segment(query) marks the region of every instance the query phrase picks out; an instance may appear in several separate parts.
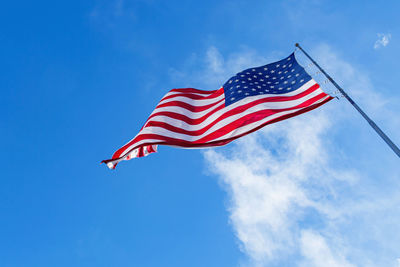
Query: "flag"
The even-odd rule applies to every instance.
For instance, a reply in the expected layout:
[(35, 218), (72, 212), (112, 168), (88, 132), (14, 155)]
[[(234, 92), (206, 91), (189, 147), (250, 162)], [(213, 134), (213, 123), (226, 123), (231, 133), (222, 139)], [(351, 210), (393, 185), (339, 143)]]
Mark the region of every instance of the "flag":
[(218, 90), (208, 91), (191, 88), (172, 89), (164, 96), (149, 117), (142, 128), (136, 136), (113, 154), (112, 159), (101, 161), (113, 170), (120, 161), (138, 157), (142, 157), (157, 151), (157, 145), (167, 145), (188, 148), (199, 148), (221, 146), (270, 124), (298, 115), (316, 108), (333, 99), (330, 95), (323, 92), (319, 85), (304, 69), (296, 60), (294, 53), (284, 59), (270, 64), (243, 70), (232, 77)]

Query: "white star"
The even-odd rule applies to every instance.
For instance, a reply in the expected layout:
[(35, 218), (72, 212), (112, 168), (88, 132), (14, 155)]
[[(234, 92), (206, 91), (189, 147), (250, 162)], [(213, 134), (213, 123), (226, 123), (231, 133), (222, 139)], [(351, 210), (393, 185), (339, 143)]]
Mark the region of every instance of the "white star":
[(277, 79), (275, 78), (277, 77), (272, 77), (273, 80)]
[(264, 79), (259, 79), (260, 81), (264, 81)]
[(292, 75), (288, 75), (287, 78), (290, 78), (291, 76)]
[(242, 77), (246, 76), (242, 74), (243, 75), (239, 75)]
[(293, 64), (289, 64), (289, 67), (293, 66), (291, 65)]
[(262, 75), (262, 73), (260, 72), (257, 74)]
[(248, 86), (244, 86), (245, 89), (249, 87)]
[(278, 84), (280, 82), (275, 82), (275, 84)]
[(296, 70), (292, 69), (291, 72), (294, 72)]
[(288, 71), (283, 72), (286, 74)]
[(252, 91), (256, 91), (256, 89), (254, 88), (252, 88)]
[(252, 69), (253, 72), (257, 70), (256, 69)]
[(231, 98), (232, 102), (235, 98), (233, 97)]
[(285, 81), (284, 80), (284, 84), (287, 84), (289, 82)]
[(283, 75), (280, 79), (282, 79), (280, 80), (284, 79)]
[(239, 88), (240, 86), (241, 85), (237, 85), (236, 88)]
[(259, 88), (261, 88), (261, 86), (256, 86)]
[(266, 84), (262, 84), (262, 86), (266, 86)]
[(287, 60), (289, 60), (287, 61), (291, 60), (290, 56)]
[(295, 81), (292, 81), (292, 84), (295, 84)]
[(298, 77), (299, 75), (299, 73), (298, 73), (294, 76)]
[(255, 75), (252, 76), (255, 78), (257, 78), (257, 76)]
[(287, 90), (291, 90), (291, 87), (288, 87)]
[(269, 72), (273, 73), (276, 71), (272, 70)]
[(231, 81), (230, 79), (229, 84), (232, 83), (232, 79)]
[(283, 65), (283, 68), (286, 68), (286, 65)]
[(267, 84), (271, 84), (270, 80), (269, 82), (268, 80)]
[(279, 86), (278, 90), (282, 90), (284, 88), (280, 87)]
[(238, 82), (240, 80), (236, 79), (235, 82)]
[(301, 79), (300, 82), (303, 82), (304, 80), (305, 79)]
[(273, 84), (272, 86), (271, 84), (270, 88), (274, 88)]
[(250, 95), (248, 94), (250, 93), (245, 93), (246, 96)]
[(250, 73), (251, 72), (247, 72), (245, 73), (249, 75)]
[(265, 66), (264, 70), (268, 70), (267, 66), (266, 68)]
[(278, 74), (281, 74), (282, 72), (283, 71), (279, 71)]
[(242, 91), (243, 90), (238, 90), (238, 93), (241, 93)]
[(245, 81), (242, 81), (242, 83), (245, 83)]
[(281, 65), (277, 64), (276, 67), (279, 67)]
[(254, 81), (254, 84), (258, 84), (257, 80), (255, 83)]
[(251, 78), (248, 78), (248, 80), (251, 80)]

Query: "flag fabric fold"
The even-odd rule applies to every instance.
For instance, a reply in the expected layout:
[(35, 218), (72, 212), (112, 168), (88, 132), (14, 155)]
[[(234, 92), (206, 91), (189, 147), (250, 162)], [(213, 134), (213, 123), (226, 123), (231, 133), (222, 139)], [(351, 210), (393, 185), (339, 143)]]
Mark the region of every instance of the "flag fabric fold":
[(167, 145), (188, 148), (200, 148), (224, 145), (240, 137), (257, 130), (266, 125), (286, 119), (314, 109), (333, 99), (330, 95), (324, 93), (318, 84), (304, 69), (296, 60), (293, 52), (289, 57), (273, 63), (258, 67), (250, 68), (240, 72), (231, 78), (218, 90), (208, 91), (191, 88), (172, 89), (161, 100), (149, 117), (142, 128), (136, 136), (113, 154), (112, 159), (101, 161), (113, 170), (120, 161), (138, 157), (142, 157), (157, 151), (157, 145)]

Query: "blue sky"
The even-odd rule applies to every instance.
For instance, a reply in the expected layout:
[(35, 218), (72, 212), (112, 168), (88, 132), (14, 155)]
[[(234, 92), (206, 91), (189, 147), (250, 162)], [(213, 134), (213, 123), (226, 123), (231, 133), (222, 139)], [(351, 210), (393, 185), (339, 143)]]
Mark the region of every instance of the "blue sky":
[[(335, 100), (312, 112), (271, 126), (222, 148), (207, 150), (186, 150), (159, 146), (159, 152), (143, 158), (121, 163), (114, 172), (99, 163), (135, 135), (160, 98), (171, 88), (190, 87), (212, 90), (219, 88), (230, 76), (245, 68), (278, 60), (290, 54), (298, 41), (332, 75), (399, 146), (400, 142), (400, 104), (398, 59), (400, 55), (398, 13), (399, 1), (321, 1), (168, 1), (144, 0), (72, 1), (8, 1), (1, 9), (1, 51), (0, 144), (2, 168), (0, 192), (0, 266), (394, 266), (400, 266), (400, 161), (345, 100)], [(328, 93), (335, 91), (311, 66), (306, 68)], [(309, 64), (300, 53), (295, 53), (301, 63)]]

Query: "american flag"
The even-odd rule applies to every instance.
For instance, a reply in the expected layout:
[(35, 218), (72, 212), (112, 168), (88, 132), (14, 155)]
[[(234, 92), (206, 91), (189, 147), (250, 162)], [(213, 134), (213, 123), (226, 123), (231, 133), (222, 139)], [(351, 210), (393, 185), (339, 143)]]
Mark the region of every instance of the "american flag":
[(102, 161), (113, 170), (120, 161), (138, 157), (142, 157), (157, 151), (157, 144), (189, 148), (199, 148), (225, 145), (233, 140), (257, 130), (266, 125), (286, 119), (314, 109), (333, 99), (330, 95), (324, 93), (318, 84), (304, 69), (296, 60), (294, 53), (285, 59), (259, 67), (251, 68), (241, 71), (231, 78), (218, 90), (208, 91), (191, 88), (172, 89), (164, 96), (151, 114), (138, 134), (130, 141), (114, 153), (111, 159)]

